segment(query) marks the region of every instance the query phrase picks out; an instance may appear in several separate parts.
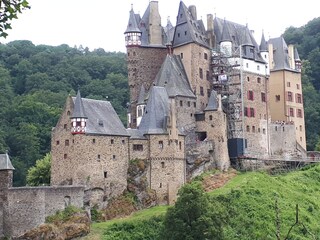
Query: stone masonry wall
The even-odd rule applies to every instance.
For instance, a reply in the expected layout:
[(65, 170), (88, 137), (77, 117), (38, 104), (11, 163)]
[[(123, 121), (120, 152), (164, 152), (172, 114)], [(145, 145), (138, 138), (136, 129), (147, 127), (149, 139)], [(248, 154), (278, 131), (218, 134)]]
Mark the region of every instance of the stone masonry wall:
[(18, 236), (31, 229), (43, 223), (44, 223), (46, 217), (53, 214), (58, 210), (63, 210), (67, 205), (71, 204), (77, 207), (81, 208), (83, 205), (84, 187), (60, 187), (56, 188), (52, 187), (24, 187), (22, 188), (12, 188), (8, 190), (8, 200), (5, 209), (5, 214), (4, 218), (5, 226), (5, 235), (10, 236)]
[(179, 136), (176, 140), (169, 139), (168, 135), (151, 135), (150, 138), (150, 180), (150, 187), (155, 190), (158, 198), (159, 204), (163, 204), (174, 203), (176, 199), (178, 189), (185, 183), (185, 171), (186, 167), (185, 164), (184, 141), (184, 136)]
[(73, 104), (71, 98), (68, 98), (65, 109), (52, 134), (52, 166), (51, 185), (85, 185), (89, 188), (99, 189), (103, 192), (102, 197), (106, 201), (112, 197), (120, 195), (126, 189), (127, 183), (127, 173), (129, 154), (129, 137), (125, 136), (112, 136), (96, 135), (80, 134), (72, 135), (70, 129), (70, 120), (68, 112), (72, 113)]
[(140, 90), (141, 85), (143, 84), (147, 92), (148, 92), (153, 83), (157, 73), (158, 73), (164, 60), (167, 53), (167, 48), (137, 47), (128, 47), (127, 50), (128, 81), (130, 91), (131, 113), (132, 125), (127, 127), (136, 128), (136, 105), (138, 98)]

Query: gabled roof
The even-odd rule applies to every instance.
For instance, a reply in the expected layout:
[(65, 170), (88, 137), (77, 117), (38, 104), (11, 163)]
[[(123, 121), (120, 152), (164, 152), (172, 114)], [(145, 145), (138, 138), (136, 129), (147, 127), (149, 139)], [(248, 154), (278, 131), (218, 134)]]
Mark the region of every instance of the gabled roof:
[[(83, 98), (82, 99), (83, 108), (85, 112), (87, 117), (88, 117), (86, 125), (86, 134), (108, 135), (123, 136), (128, 136), (126, 130), (114, 109), (109, 101), (96, 100)], [(74, 104), (76, 104), (77, 98), (72, 97)]]
[(272, 44), (273, 48), (273, 60), (274, 64), (272, 68), (270, 68), (271, 71), (282, 70), (295, 70), (291, 68), (289, 62), (289, 58), (288, 47), (283, 37), (281, 35), (281, 37), (269, 39), (268, 43)]
[(167, 92), (169, 97), (181, 96), (195, 98), (195, 96), (190, 86), (187, 75), (184, 68), (181, 60), (179, 56), (175, 55), (170, 55), (168, 54), (165, 59), (162, 65), (160, 70), (156, 76), (155, 81), (156, 86), (164, 87)]
[(78, 91), (75, 99), (74, 106), (74, 110), (71, 118), (87, 118), (87, 116), (86, 116), (82, 101), (81, 95), (79, 89)]
[(264, 33), (262, 32), (261, 42), (259, 48), (261, 53), (262, 52), (268, 52), (268, 48), (267, 41), (265, 39)]
[(211, 90), (213, 91), (211, 92), (207, 107), (206, 106), (205, 111), (214, 111), (218, 110), (219, 106), (219, 100), (217, 96), (217, 92), (215, 90)]
[(129, 19), (126, 31), (125, 32), (125, 33), (140, 32), (141, 34), (141, 31), (138, 26), (137, 17), (134, 12), (132, 7), (129, 14)]
[(173, 41), (173, 46), (175, 47), (183, 45), (190, 43), (196, 43), (205, 47), (210, 48), (208, 39), (207, 38), (204, 26), (202, 20), (193, 19), (192, 15), (186, 6), (181, 0), (180, 2), (177, 19), (177, 24), (175, 30)]
[(149, 134), (162, 134), (167, 133), (166, 125), (169, 114), (169, 98), (166, 89), (162, 87), (157, 86), (153, 86), (150, 91), (150, 93), (146, 107), (146, 109), (139, 126), (139, 130), (142, 135)]
[(14, 170), (14, 168), (11, 162), (8, 154), (6, 153), (4, 154), (0, 154), (0, 171), (3, 170)]
[[(232, 40), (232, 43), (235, 49), (242, 45), (252, 46), (256, 49), (254, 57), (256, 62), (257, 61), (261, 62), (265, 62), (261, 55), (259, 50), (259, 46), (254, 38), (253, 34), (251, 32), (248, 28), (248, 27), (240, 24), (229, 21), (228, 20), (215, 17), (214, 22), (214, 33), (216, 37), (216, 42), (219, 43), (221, 42), (222, 38), (223, 31), (227, 31), (223, 28), (227, 28), (228, 31)], [(245, 58), (248, 56), (244, 55), (242, 56)]]

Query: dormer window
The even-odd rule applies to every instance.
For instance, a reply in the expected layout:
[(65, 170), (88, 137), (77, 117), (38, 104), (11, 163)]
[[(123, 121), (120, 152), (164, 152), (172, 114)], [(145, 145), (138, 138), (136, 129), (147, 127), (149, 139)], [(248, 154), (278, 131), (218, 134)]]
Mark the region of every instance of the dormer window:
[(104, 126), (103, 121), (104, 120), (98, 120), (98, 125), (102, 127)]

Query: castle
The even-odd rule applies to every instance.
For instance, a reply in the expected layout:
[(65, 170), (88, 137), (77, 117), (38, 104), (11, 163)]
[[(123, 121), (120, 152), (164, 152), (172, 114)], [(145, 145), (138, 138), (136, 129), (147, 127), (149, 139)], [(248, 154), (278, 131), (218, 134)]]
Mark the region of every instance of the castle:
[[(127, 128), (121, 122), (110, 102), (83, 98), (79, 90), (76, 96), (67, 98), (62, 115), (52, 132), (51, 149), (52, 153), (51, 186), (45, 190), (40, 190), (42, 205), (49, 201), (51, 189), (69, 189), (69, 193), (57, 194), (60, 204), (54, 209), (62, 209), (64, 203), (81, 205), (79, 199), (84, 198), (84, 205), (91, 207), (97, 204), (101, 207), (106, 206), (111, 199), (120, 195), (127, 189), (128, 169), (133, 160), (140, 159), (145, 161), (145, 181), (148, 189), (154, 191), (158, 204), (171, 204), (175, 202), (179, 188), (190, 179), (208, 169), (215, 168), (227, 170), (232, 160), (242, 158), (249, 159), (300, 158), (305, 155), (306, 146), (301, 78), (301, 63), (296, 47), (287, 45), (282, 37), (266, 40), (263, 34), (259, 45), (248, 27), (208, 14), (206, 29), (202, 20), (198, 19), (195, 5), (187, 7), (181, 0), (178, 11), (176, 27), (168, 20), (167, 25), (162, 27), (157, 1), (151, 1), (142, 17), (130, 9), (128, 25), (124, 33), (127, 51), (128, 83), (130, 90), (130, 99)], [(9, 180), (7, 186), (0, 186), (5, 189), (0, 205), (5, 211), (0, 212), (0, 235), (14, 230), (4, 230), (4, 220), (9, 219), (7, 213), (13, 206), (8, 205), (8, 197), (13, 191), (9, 179), (13, 169), (12, 165), (0, 168), (0, 178)], [(37, 192), (34, 188), (27, 193)], [(45, 206), (42, 211), (47, 212)]]

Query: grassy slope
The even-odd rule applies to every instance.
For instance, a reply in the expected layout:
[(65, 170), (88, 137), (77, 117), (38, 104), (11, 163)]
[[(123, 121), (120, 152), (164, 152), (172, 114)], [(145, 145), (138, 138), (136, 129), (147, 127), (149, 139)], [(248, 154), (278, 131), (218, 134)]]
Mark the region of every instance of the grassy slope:
[[(308, 169), (289, 173), (290, 174), (275, 176), (270, 176), (264, 173), (252, 172), (237, 175), (223, 187), (208, 193), (211, 197), (216, 198), (220, 201), (227, 207), (229, 215), (228, 223), (225, 229), (226, 239), (276, 239), (275, 212), (275, 198), (278, 202), (280, 219), (281, 239), (284, 239), (288, 232), (290, 227), (295, 223), (295, 207), (298, 202), (299, 206), (299, 221), (307, 227), (305, 228), (300, 224), (293, 228), (289, 239), (318, 239), (320, 232), (320, 165)], [(153, 216), (158, 215), (163, 215), (168, 207), (160, 206), (138, 212), (127, 218), (114, 220), (102, 223), (96, 223), (92, 225), (92, 233), (86, 239), (102, 239), (103, 233), (115, 223), (135, 223), (140, 221), (149, 219)]]

